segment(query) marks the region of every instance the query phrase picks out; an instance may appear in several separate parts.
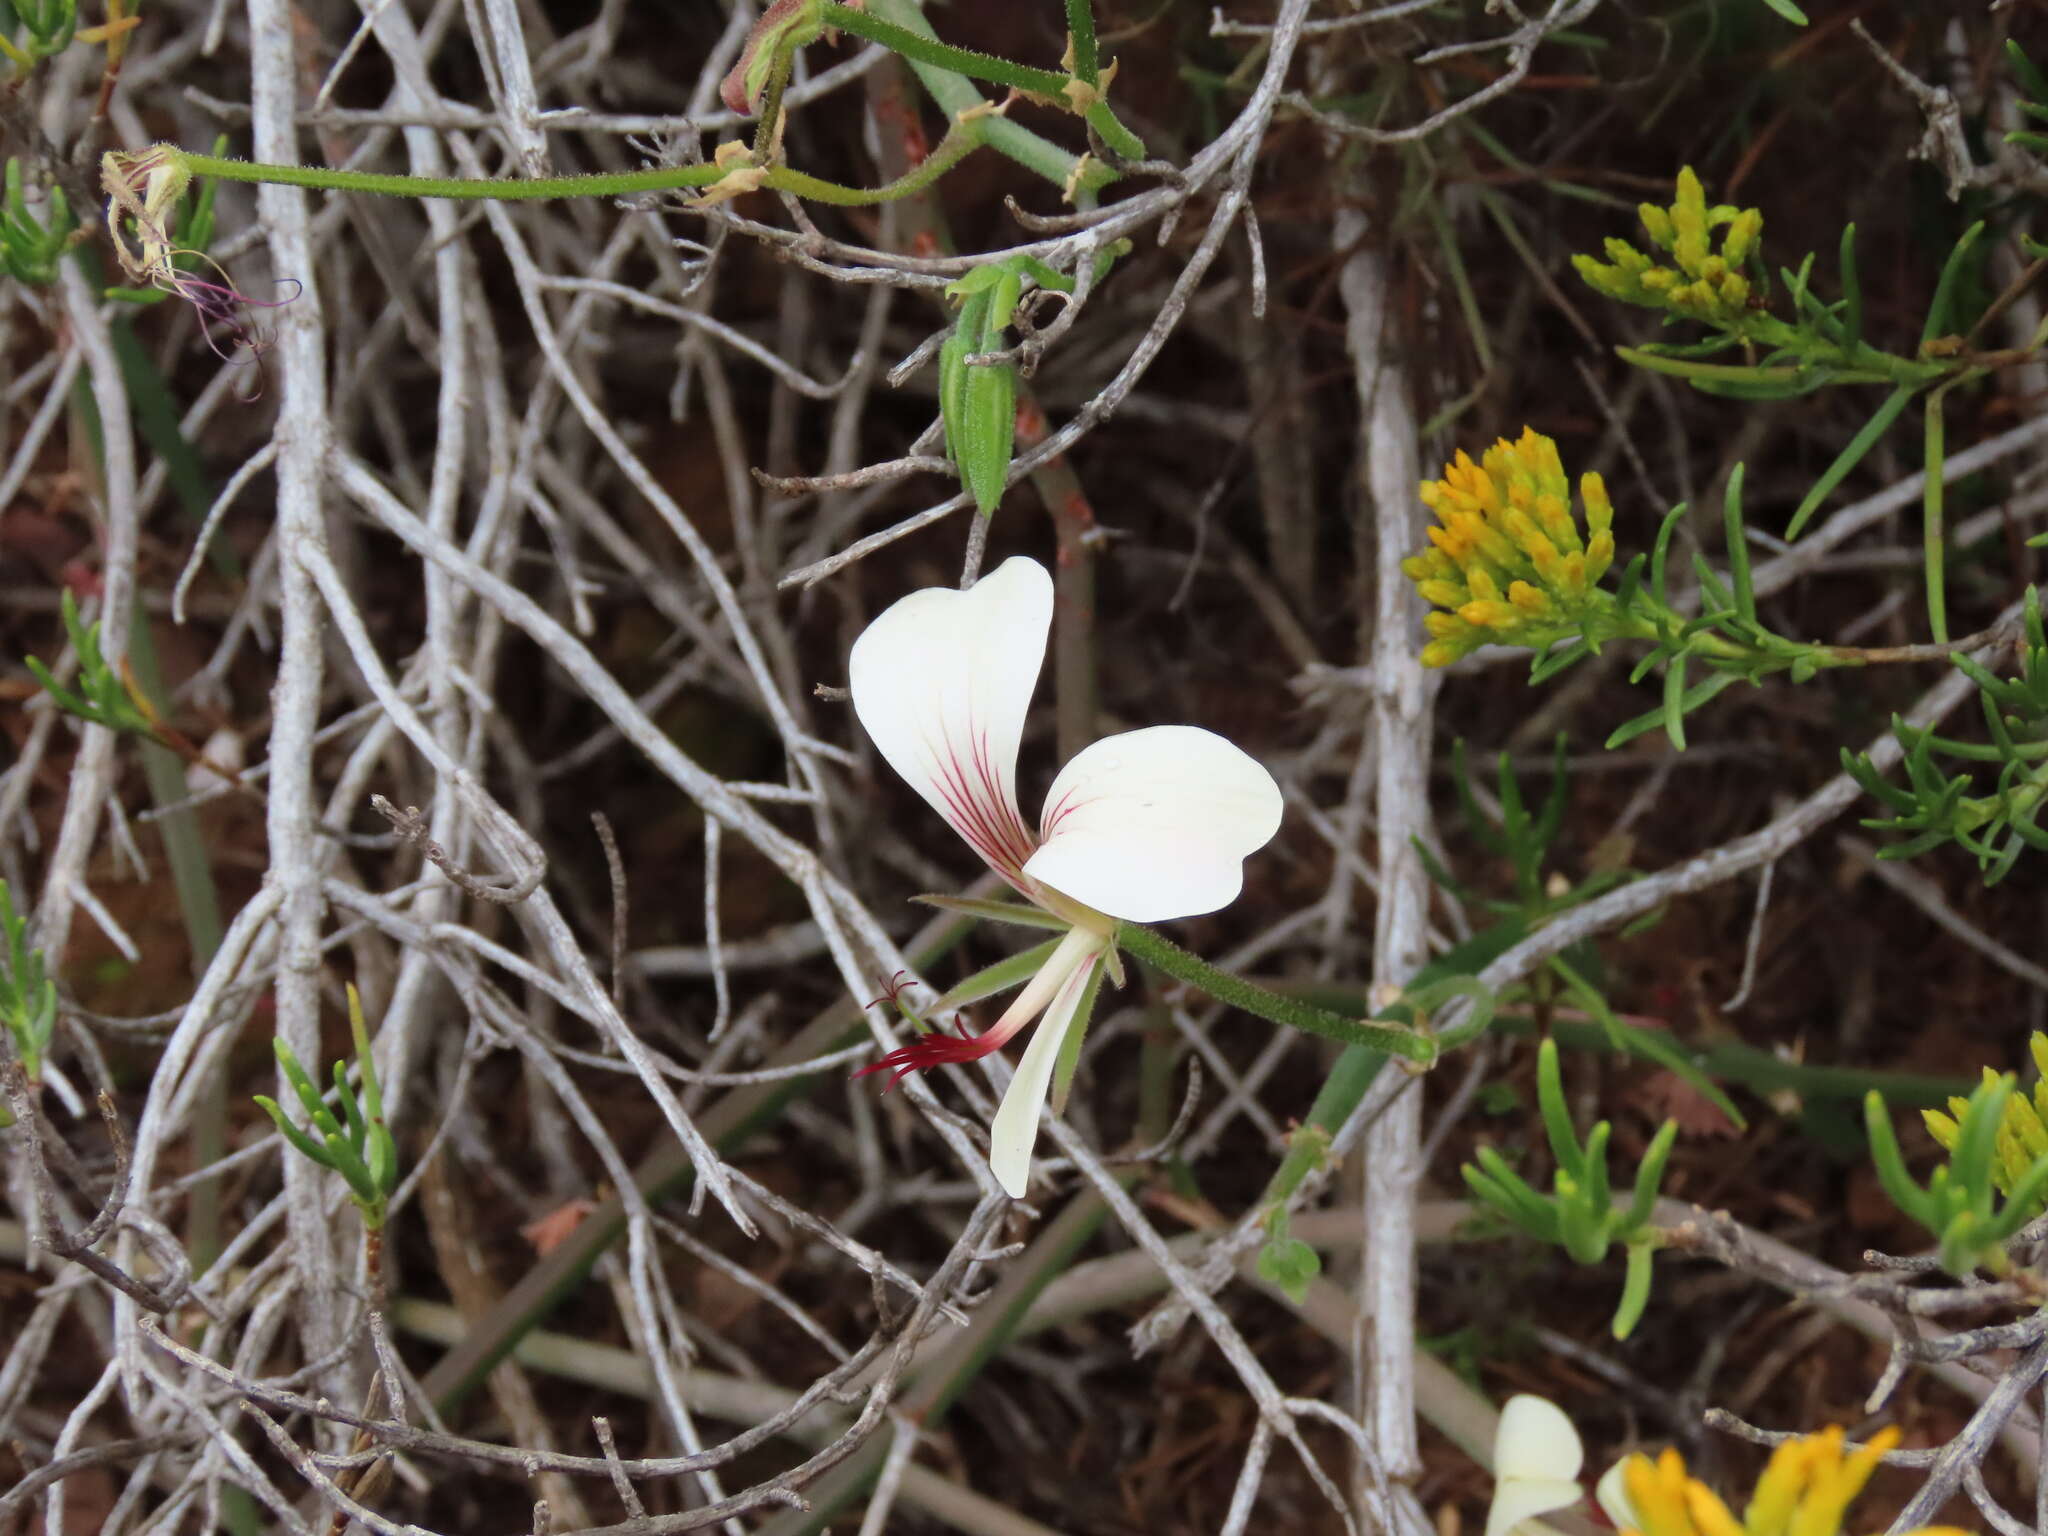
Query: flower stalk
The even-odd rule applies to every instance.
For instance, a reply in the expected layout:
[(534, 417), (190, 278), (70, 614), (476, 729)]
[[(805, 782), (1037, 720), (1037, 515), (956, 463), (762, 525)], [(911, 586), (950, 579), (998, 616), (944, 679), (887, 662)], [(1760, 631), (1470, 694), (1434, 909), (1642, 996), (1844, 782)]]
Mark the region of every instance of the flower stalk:
[(1399, 1003), (1372, 1021), (1357, 1020), (1266, 989), (1212, 965), (1147, 926), (1128, 922), (1118, 924), (1115, 942), (1131, 956), (1221, 1002), (1269, 1021), (1342, 1043), (1378, 1050), (1424, 1070), (1434, 1065), (1440, 1053), (1433, 1035), (1389, 1022), (1391, 1016), (1407, 1008)]

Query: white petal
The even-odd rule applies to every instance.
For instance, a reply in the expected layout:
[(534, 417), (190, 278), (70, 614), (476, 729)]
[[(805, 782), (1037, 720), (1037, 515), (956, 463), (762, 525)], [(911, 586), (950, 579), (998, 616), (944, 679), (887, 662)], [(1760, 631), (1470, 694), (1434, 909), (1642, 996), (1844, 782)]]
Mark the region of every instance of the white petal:
[(1615, 1462), (1602, 1476), (1595, 1487), (1595, 1501), (1618, 1531), (1640, 1530), (1641, 1521), (1626, 1491), (1624, 1470), (1628, 1457)]
[(1013, 877), (1034, 845), (1015, 803), (1016, 761), (1025, 717), (1043, 659), (1053, 602), (1053, 584), (1042, 566), (1021, 557), (1010, 559), (967, 591), (936, 588), (910, 593), (877, 617), (854, 643), (849, 664), (852, 700), (856, 713), (886, 761), (998, 871)]
[(1166, 725), (1105, 738), (1080, 751), (1062, 770), (1048, 792), (1039, 848), (1024, 865), (1030, 876), (1099, 911), (1130, 921), (1149, 922), (1210, 912), (1230, 903), (1242, 888), (1242, 860), (1270, 840), (1281, 823), (1282, 795), (1267, 770), (1228, 740), (1198, 727)]
[(1495, 1492), (1484, 1536), (1504, 1536), (1523, 1522), (1578, 1502), (1583, 1494), (1577, 1478), (1583, 1464), (1583, 1447), (1570, 1420), (1550, 1401), (1530, 1394), (1518, 1394), (1504, 1406), (1494, 1441)]
[(1545, 1479), (1525, 1479), (1516, 1478), (1497, 1482), (1484, 1536), (1506, 1536), (1522, 1523), (1576, 1503), (1582, 1498), (1583, 1491), (1579, 1483)]
[(990, 1167), (1000, 1185), (1014, 1198), (1022, 1198), (1028, 1186), (1031, 1158), (1040, 1120), (1064, 1037), (1076, 1019), (1078, 1008), (1101, 952), (1096, 946), (1084, 952), (1063, 981), (1026, 1048), (991, 1124)]
[(1555, 1404), (1537, 1395), (1523, 1393), (1510, 1398), (1504, 1406), (1495, 1436), (1494, 1471), (1497, 1479), (1540, 1478), (1576, 1481), (1583, 1466), (1584, 1455), (1581, 1441), (1571, 1421)]

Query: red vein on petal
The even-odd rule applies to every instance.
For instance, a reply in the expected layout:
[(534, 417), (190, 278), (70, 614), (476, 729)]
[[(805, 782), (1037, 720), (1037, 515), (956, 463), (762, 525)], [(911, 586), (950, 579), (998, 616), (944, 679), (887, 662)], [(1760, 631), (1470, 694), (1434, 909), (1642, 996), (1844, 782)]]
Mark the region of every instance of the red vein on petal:
[(949, 732), (944, 735), (944, 748), (937, 749), (927, 740), (927, 750), (933, 764), (932, 783), (944, 805), (947, 819), (989, 866), (1020, 890), (1025, 890), (1021, 868), (1036, 846), (1014, 806), (1013, 797), (990, 756), (986, 732), (970, 727), (970, 753), (964, 763)]

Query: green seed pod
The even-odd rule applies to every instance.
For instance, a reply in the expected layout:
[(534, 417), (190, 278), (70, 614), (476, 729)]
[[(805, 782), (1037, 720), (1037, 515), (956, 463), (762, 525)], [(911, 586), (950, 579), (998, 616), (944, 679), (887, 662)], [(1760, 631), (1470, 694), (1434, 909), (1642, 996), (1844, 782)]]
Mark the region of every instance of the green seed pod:
[(969, 356), (1003, 349), (1007, 339), (1007, 328), (1022, 293), (1019, 274), (1001, 266), (976, 270), (949, 290), (964, 298), (959, 321), (941, 351), (941, 407), (948, 451), (983, 516), (991, 516), (1004, 491), (1014, 441), (1016, 372), (1012, 363), (969, 365)]

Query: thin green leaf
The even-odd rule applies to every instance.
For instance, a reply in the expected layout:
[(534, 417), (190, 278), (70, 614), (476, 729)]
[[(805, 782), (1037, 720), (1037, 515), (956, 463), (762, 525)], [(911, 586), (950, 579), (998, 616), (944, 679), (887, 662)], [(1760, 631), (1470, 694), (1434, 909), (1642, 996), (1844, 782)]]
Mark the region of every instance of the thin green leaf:
[(1922, 347), (1946, 333), (1950, 324), (1950, 310), (1956, 285), (1959, 280), (1964, 261), (1985, 226), (1981, 220), (1969, 226), (1958, 240), (1944, 263), (1926, 318), (1920, 340)]
[(1749, 539), (1743, 530), (1743, 465), (1738, 465), (1729, 477), (1729, 491), (1720, 500), (1720, 527), (1729, 544), (1729, 580), (1735, 584), (1735, 610), (1752, 625), (1757, 622), (1757, 593), (1749, 581)]
[(1549, 1143), (1560, 1168), (1576, 1179), (1584, 1179), (1585, 1155), (1579, 1144), (1575, 1127), (1563, 1094), (1558, 1050), (1554, 1040), (1546, 1039), (1540, 1044), (1537, 1071), (1539, 1107)]
[(1944, 507), (1945, 485), (1945, 425), (1943, 411), (1946, 386), (1929, 394), (1924, 411), (1925, 437), (1923, 495), (1923, 550), (1927, 603), (1932, 638), (1937, 644), (1948, 641), (1946, 614), (1944, 556), (1945, 548)]
[[(1627, 1247), (1624, 1287), (1621, 1298), (1611, 1324), (1611, 1334), (1618, 1341), (1627, 1339), (1642, 1316), (1650, 1293), (1653, 1267), (1651, 1245), (1638, 1242)], [(1775, 0), (1775, 3), (1789, 4), (1789, 0)]]
[(1862, 345), (1863, 308), (1860, 278), (1855, 257), (1855, 224), (1845, 225), (1839, 248), (1839, 266), (1842, 295), (1842, 322), (1847, 347), (1853, 351)]
[(954, 986), (933, 1005), (932, 1012), (944, 1012), (963, 1007), (1025, 983), (1041, 969), (1061, 940), (1052, 939), (1011, 956), (977, 972)]
[(1788, 540), (1796, 539), (1814, 513), (1892, 426), (1917, 391), (1918, 385), (1898, 385), (1830, 464), (1801, 501), (1786, 529), (1785, 536)]
[(1081, 1053), (1082, 1045), (1096, 1006), (1105, 970), (1104, 962), (1099, 958), (1090, 969), (1079, 1004), (1062, 1041), (1056, 1062), (1050, 1093), (1050, 1104), (1054, 1115), (1063, 1115)]
[(1630, 1203), (1620, 1231), (1631, 1235), (1642, 1229), (1650, 1221), (1666, 1164), (1674, 1146), (1679, 1127), (1677, 1121), (1668, 1119), (1661, 1126), (1647, 1149), (1639, 1166)]
[(1023, 903), (929, 894), (912, 897), (915, 902), (948, 911), (992, 921), (1064, 932), (1072, 926), (1069, 922), (1041, 908)]

